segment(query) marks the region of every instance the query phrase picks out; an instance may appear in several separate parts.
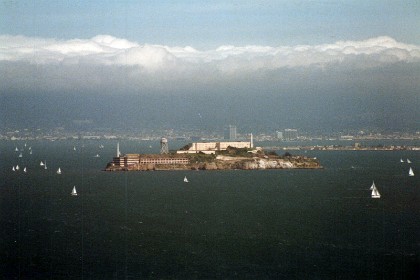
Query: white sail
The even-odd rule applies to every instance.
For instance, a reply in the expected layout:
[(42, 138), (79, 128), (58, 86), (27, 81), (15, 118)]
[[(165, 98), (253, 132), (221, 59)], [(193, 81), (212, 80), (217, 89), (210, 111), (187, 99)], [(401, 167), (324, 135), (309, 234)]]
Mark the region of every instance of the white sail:
[(40, 165), (40, 166), (44, 166), (44, 164), (41, 160)]
[(47, 164), (45, 160), (44, 169), (47, 169)]
[(16, 152), (19, 151), (17, 147), (15, 147), (15, 150)]
[(16, 171), (14, 165), (12, 168), (12, 171)]
[(374, 181), (373, 180), (372, 187), (371, 185), (370, 190), (372, 190), (376, 188)]
[(184, 178), (184, 182), (189, 182), (186, 176)]
[(76, 196), (77, 196), (77, 193), (75, 185), (72, 190), (71, 195)]
[(413, 163), (408, 159), (407, 159), (407, 163)]
[(381, 196), (375, 185), (372, 185), (371, 189), (372, 189), (371, 197), (374, 198), (380, 198)]
[(409, 176), (414, 176), (414, 173), (412, 168), (410, 166), (409, 172)]
[(76, 151), (76, 147), (74, 145), (73, 150)]
[(22, 158), (23, 156), (23, 154), (21, 152), (19, 155), (19, 158)]
[(25, 166), (23, 170), (26, 174), (27, 170), (26, 167)]
[(18, 164), (17, 166), (16, 164), (16, 171), (18, 171), (20, 169)]
[(57, 173), (57, 174), (61, 174), (62, 173), (60, 168), (58, 168)]
[(403, 163), (404, 163), (404, 161), (401, 157), (400, 162)]

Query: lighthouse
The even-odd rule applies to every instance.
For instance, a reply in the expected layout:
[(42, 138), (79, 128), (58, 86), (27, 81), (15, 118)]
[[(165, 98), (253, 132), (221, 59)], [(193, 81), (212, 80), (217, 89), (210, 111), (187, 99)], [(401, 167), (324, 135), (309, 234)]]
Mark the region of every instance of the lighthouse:
[(121, 155), (119, 147), (119, 142), (117, 142), (117, 155), (115, 156), (120, 157)]

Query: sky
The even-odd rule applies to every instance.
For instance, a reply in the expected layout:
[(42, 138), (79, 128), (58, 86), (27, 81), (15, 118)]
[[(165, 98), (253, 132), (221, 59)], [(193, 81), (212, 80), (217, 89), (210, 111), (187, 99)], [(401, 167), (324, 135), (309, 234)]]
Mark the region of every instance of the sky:
[[(330, 0), (284, 1), (11, 1), (1, 0), (0, 5), (0, 88), (2, 127), (56, 125), (68, 126), (76, 119), (92, 119), (96, 127), (117, 126), (154, 126), (206, 128), (218, 129), (228, 124), (235, 124), (242, 130), (273, 130), (293, 127), (303, 129), (334, 129), (338, 130), (370, 128), (419, 131), (418, 113), (420, 86), (420, 1), (334, 1)], [(48, 112), (54, 121), (45, 119), (43, 112)], [(116, 107), (126, 114), (115, 114)]]

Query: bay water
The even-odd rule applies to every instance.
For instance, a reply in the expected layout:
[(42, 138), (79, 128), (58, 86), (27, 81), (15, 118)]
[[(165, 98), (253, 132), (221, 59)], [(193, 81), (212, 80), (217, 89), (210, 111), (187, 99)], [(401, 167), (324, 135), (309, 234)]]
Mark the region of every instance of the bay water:
[[(415, 279), (420, 274), (420, 153), (416, 151), (307, 151), (304, 155), (318, 158), (323, 166), (323, 170), (266, 170), (109, 172), (102, 171), (116, 152), (116, 140), (96, 141), (65, 140), (52, 142), (45, 141), (0, 141), (0, 148), (0, 242), (0, 273), (4, 279), (265, 279)], [(150, 153), (159, 151), (159, 147), (152, 141), (120, 141), (122, 153)], [(383, 197), (372, 200), (369, 189), (373, 181)], [(409, 166), (415, 170), (416, 176), (408, 177)], [(73, 186), (77, 188), (78, 196), (70, 196)], [(412, 160), (412, 164), (400, 163), (400, 158)], [(41, 167), (39, 161), (47, 162), (48, 170)], [(12, 171), (12, 166), (20, 166), (20, 171)], [(184, 176), (188, 177), (189, 183), (183, 183)], [(60, 166), (62, 175), (55, 173)]]

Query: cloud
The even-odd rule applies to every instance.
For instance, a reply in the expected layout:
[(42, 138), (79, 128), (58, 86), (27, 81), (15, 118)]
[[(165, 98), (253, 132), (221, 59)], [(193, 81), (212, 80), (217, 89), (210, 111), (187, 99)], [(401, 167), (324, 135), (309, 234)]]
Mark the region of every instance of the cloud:
[(0, 39), (0, 70), (3, 74), (0, 80), (4, 87), (15, 90), (22, 89), (24, 83), (28, 87), (35, 85), (41, 89), (57, 90), (70, 89), (117, 88), (122, 86), (130, 90), (140, 90), (146, 88), (171, 88), (180, 84), (205, 84), (209, 85), (228, 82), (235, 79), (260, 78), (266, 80), (273, 79), (275, 73), (305, 69), (328, 71), (334, 71), (338, 68), (350, 71), (363, 71), (363, 69), (375, 69), (400, 64), (416, 64), (420, 62), (420, 46), (402, 43), (385, 36), (359, 41), (339, 41), (332, 44), (285, 46), (260, 46), (256, 45), (242, 46), (225, 45), (209, 50), (198, 50), (190, 46), (183, 47), (143, 44), (107, 35), (99, 35), (89, 39), (58, 40), (58, 39), (2, 35)]
[(87, 40), (75, 39), (66, 41), (18, 36), (12, 36), (2, 35), (0, 39), (0, 60), (7, 61), (26, 61), (31, 63), (40, 64), (60, 63), (82, 58), (91, 63), (110, 65), (126, 65), (143, 67), (148, 70), (167, 66), (175, 61), (179, 64), (186, 63), (191, 65), (213, 63), (226, 61), (256, 69), (263, 68), (273, 69), (274, 68), (307, 66), (316, 65), (323, 66), (333, 63), (341, 63), (355, 56), (363, 56), (370, 60), (382, 63), (392, 63), (396, 61), (415, 62), (420, 61), (420, 46), (406, 44), (398, 42), (391, 38), (384, 36), (361, 41), (339, 41), (333, 44), (285, 46), (274, 47), (253, 45), (241, 47), (226, 45), (213, 50), (199, 51), (189, 46), (185, 47), (173, 47), (158, 45), (140, 44), (123, 39), (117, 38), (107, 35), (99, 35)]

